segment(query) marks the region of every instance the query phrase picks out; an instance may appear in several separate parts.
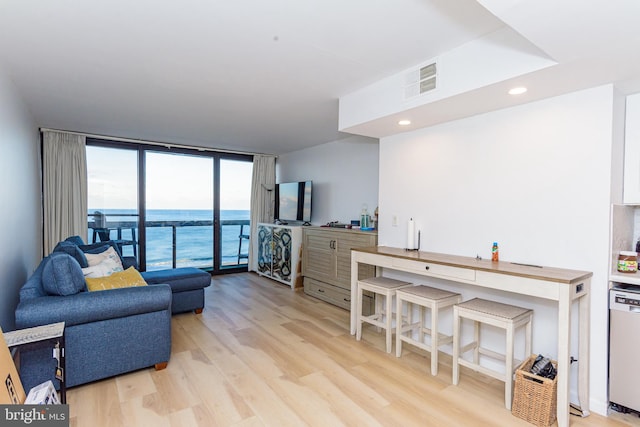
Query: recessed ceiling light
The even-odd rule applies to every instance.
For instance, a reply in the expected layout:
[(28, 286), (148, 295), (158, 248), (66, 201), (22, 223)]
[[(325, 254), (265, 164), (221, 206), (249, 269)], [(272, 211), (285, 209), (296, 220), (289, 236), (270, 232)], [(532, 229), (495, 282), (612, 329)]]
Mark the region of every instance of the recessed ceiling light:
[(525, 87), (516, 87), (511, 89), (507, 92), (511, 95), (519, 95), (524, 93), (527, 92), (527, 88)]
[(406, 126), (411, 124), (411, 121), (409, 120), (403, 119), (405, 120), (402, 120), (398, 121), (398, 125), (402, 126)]

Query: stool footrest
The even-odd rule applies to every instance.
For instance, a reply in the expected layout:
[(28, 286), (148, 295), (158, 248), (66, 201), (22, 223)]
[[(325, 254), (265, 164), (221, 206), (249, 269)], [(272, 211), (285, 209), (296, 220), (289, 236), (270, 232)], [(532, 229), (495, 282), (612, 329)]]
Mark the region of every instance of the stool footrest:
[(478, 345), (479, 344), (475, 341), (474, 341), (470, 343), (469, 343), (464, 346), (460, 348), (460, 355), (464, 354), (469, 351), (475, 349)]
[(458, 362), (459, 365), (464, 366), (472, 370), (483, 374), (501, 381), (506, 382), (508, 379), (507, 375), (504, 373), (492, 370), (481, 365), (468, 361), (464, 359), (459, 359)]
[(421, 323), (417, 322), (415, 322), (411, 324), (405, 324), (403, 323), (401, 327), (401, 332), (403, 333), (411, 331), (418, 330), (422, 327)]
[(479, 353), (486, 356), (490, 357), (494, 359), (502, 361), (506, 361), (506, 356), (503, 354), (484, 348), (480, 347), (482, 348), (479, 348)]
[[(424, 350), (431, 352), (433, 347), (431, 343), (427, 344), (423, 342), (404, 335), (400, 335), (396, 338), (405, 342), (416, 346)], [(438, 347), (444, 345), (449, 344), (453, 342), (453, 337), (448, 335), (438, 333)]]
[[(372, 315), (368, 316), (362, 316), (360, 319), (362, 323), (367, 323), (373, 325), (377, 327), (384, 328), (386, 329), (386, 322), (383, 320), (379, 320), (377, 319), (381, 316), (377, 315)], [(396, 329), (395, 326), (395, 322), (392, 318), (392, 333), (395, 333)]]

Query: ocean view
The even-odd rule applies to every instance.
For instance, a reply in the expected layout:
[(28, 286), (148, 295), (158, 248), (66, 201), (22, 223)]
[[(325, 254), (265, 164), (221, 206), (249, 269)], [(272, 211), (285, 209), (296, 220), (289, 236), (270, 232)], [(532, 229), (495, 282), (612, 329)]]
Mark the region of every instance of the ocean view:
[[(193, 266), (203, 268), (211, 268), (213, 264), (213, 228), (211, 224), (203, 225), (188, 225), (194, 221), (213, 222), (213, 210), (146, 210), (146, 220), (148, 224), (156, 224), (163, 221), (182, 224), (176, 225), (176, 255), (177, 267)], [(146, 266), (148, 271), (168, 268), (172, 267), (172, 254), (173, 226), (147, 226), (146, 231), (147, 246), (146, 253)], [(93, 213), (98, 210), (106, 215), (106, 226), (109, 230), (111, 239), (117, 239), (118, 227), (121, 231), (121, 238), (125, 240), (132, 240), (132, 226), (138, 238), (136, 210), (118, 209), (89, 209), (90, 213), (88, 218), (90, 225), (94, 220)], [(221, 241), (222, 265), (238, 266), (238, 253), (239, 237), (241, 229), (241, 225), (227, 225), (223, 223)], [(250, 220), (250, 210), (221, 210), (220, 215), (221, 221), (236, 220)], [(128, 245), (122, 247), (124, 255), (133, 255), (133, 247)], [(248, 240), (244, 239), (242, 243), (241, 253), (248, 254)], [(92, 242), (94, 231), (90, 228), (88, 232), (87, 241)], [(242, 234), (249, 234), (249, 226), (245, 224)], [(240, 264), (247, 264), (247, 258), (240, 259)]]

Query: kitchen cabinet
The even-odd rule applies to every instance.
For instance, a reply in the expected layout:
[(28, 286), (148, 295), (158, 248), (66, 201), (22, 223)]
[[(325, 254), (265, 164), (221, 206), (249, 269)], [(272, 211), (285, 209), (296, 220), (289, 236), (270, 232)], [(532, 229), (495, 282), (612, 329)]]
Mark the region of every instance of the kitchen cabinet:
[(640, 205), (640, 94), (626, 96), (625, 140), (624, 149), (624, 169), (623, 200), (624, 204)]
[[(303, 232), (303, 245), (302, 268), (304, 291), (307, 294), (348, 310), (351, 306), (350, 286), (351, 274), (351, 248), (373, 247), (377, 246), (377, 233), (373, 231), (362, 231), (358, 230), (324, 227), (304, 227)], [(361, 279), (375, 276), (375, 267), (364, 265), (359, 265), (358, 274)], [(373, 299), (371, 294), (366, 294), (363, 303), (364, 313), (371, 313), (373, 306)]]
[(255, 255), (257, 262), (257, 274), (264, 276), (285, 284), (294, 289), (301, 286), (301, 274), (300, 257), (302, 234), (302, 226), (293, 226), (277, 225), (266, 223), (259, 223), (257, 229), (257, 244), (255, 250)]

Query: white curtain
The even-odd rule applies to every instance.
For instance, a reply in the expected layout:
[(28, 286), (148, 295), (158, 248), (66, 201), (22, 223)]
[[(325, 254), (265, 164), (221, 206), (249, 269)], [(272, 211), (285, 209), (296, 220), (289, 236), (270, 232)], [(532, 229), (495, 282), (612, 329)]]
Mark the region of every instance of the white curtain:
[(274, 219), (274, 215), (275, 165), (275, 157), (271, 156), (258, 155), (254, 155), (253, 162), (253, 171), (251, 193), (251, 216), (249, 248), (249, 271), (255, 271), (257, 268), (257, 260), (254, 259), (255, 236), (257, 236), (257, 224), (261, 222), (273, 223)]
[(85, 136), (53, 131), (43, 131), (43, 189), (44, 221), (44, 254), (48, 255), (58, 242), (70, 236), (78, 235), (86, 239), (88, 226), (87, 176), (85, 141)]

